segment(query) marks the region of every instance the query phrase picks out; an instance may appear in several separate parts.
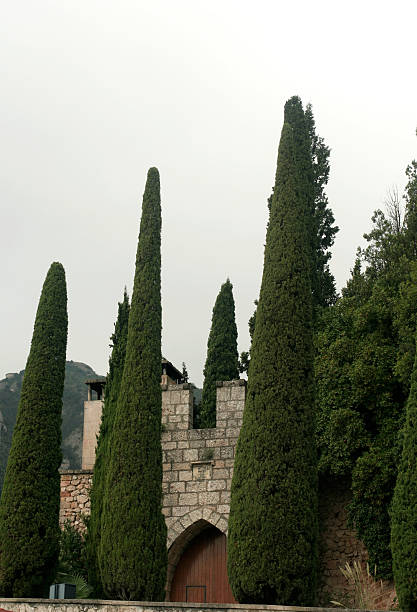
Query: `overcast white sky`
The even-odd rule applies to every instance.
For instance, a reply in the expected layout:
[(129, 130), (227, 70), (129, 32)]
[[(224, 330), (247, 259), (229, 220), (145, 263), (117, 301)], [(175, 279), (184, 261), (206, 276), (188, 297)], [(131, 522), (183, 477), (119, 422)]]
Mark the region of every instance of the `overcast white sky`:
[(0, 375), (25, 368), (40, 290), (51, 261), (61, 261), (66, 269), (69, 299), (69, 333), (67, 358), (88, 363), (101, 375), (107, 372), (109, 338), (125, 284), (131, 294), (142, 196), (148, 167), (156, 165), (161, 173), (163, 224), (162, 248), (163, 354), (179, 367), (185, 360), (192, 380), (201, 385), (213, 304), (222, 282), (229, 276), (234, 286), (240, 351), (249, 348), (247, 322), (260, 288), (267, 213), (266, 201), (273, 183), (285, 99), (296, 94), (313, 105), (318, 131), (332, 149), (329, 199), (340, 229), (333, 251), (332, 267), (339, 288), (345, 284), (363, 233), (369, 230), (372, 211), (382, 205), (387, 189), (395, 183), (402, 190), (405, 183), (404, 167), (417, 155), (417, 114), (416, 45), (417, 1), (290, 1), (194, 0), (0, 0), (0, 182), (1, 226)]

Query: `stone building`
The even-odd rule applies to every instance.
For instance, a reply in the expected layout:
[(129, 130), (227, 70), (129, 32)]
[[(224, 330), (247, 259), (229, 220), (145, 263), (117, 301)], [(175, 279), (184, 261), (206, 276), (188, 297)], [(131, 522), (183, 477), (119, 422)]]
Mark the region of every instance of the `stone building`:
[[(167, 526), (168, 568), (166, 595), (169, 601), (220, 602), (230, 603), (235, 602), (227, 580), (226, 563), (226, 542), (230, 504), (230, 491), (236, 444), (242, 420), (247, 384), (243, 379), (217, 383), (217, 427), (212, 429), (193, 429), (193, 386), (187, 383), (177, 384), (179, 372), (167, 361), (163, 370), (162, 397), (163, 506)], [(366, 561), (366, 550), (347, 526), (345, 509), (349, 494), (348, 482), (332, 483), (320, 492), (321, 546), (321, 599), (324, 604), (328, 595), (339, 597), (346, 586), (339, 568), (347, 561)], [(91, 484), (95, 445), (101, 414), (102, 380), (88, 381), (89, 394), (84, 406), (85, 411), (82, 470), (61, 472), (61, 523), (68, 519), (78, 528), (83, 529), (82, 514), (89, 514), (89, 488)]]

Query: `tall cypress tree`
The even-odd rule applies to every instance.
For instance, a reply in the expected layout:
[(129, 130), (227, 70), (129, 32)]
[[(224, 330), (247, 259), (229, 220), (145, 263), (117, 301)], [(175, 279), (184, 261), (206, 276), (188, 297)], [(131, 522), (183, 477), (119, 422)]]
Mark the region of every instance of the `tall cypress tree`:
[(239, 378), (237, 343), (237, 329), (235, 319), (235, 306), (231, 282), (228, 278), (221, 288), (214, 306), (212, 316), (212, 323), (207, 346), (207, 356), (204, 371), (204, 380), (200, 416), (202, 428), (216, 427), (216, 381), (225, 381)]
[[(301, 99), (297, 96), (293, 96), (285, 103), (284, 120), (293, 128), (295, 151), (295, 156), (299, 177), (300, 193), (308, 214), (308, 231), (310, 243), (310, 254), (311, 280), (314, 308), (327, 306), (333, 304), (336, 299), (335, 281), (328, 264), (331, 254), (329, 250), (334, 243), (334, 238), (339, 229), (334, 223), (334, 217), (332, 211), (329, 207), (325, 187), (328, 181), (330, 168), (329, 162), (330, 150), (324, 142), (323, 138), (317, 135), (311, 103), (307, 106), (304, 112)], [(269, 206), (272, 200), (272, 195), (269, 201)]]
[(129, 312), (130, 308), (128, 295), (125, 289), (123, 300), (118, 306), (118, 315), (115, 325), (114, 332), (111, 337), (112, 352), (109, 361), (109, 372), (107, 378), (100, 429), (97, 444), (92, 486), (90, 494), (91, 506), (91, 512), (87, 524), (86, 545), (88, 564), (88, 579), (97, 597), (103, 593), (98, 561), (98, 552), (101, 535), (101, 521), (105, 488), (105, 479), (109, 463), (111, 447), (109, 441), (113, 426), (117, 402), (124, 366), (126, 350)]
[(101, 528), (101, 539), (99, 551), (99, 562), (104, 590), (109, 597), (120, 599), (163, 600), (167, 566), (166, 527), (161, 509), (162, 503), (161, 394), (161, 215), (159, 174), (157, 168), (151, 168), (148, 173), (144, 195), (136, 262), (136, 268), (129, 320), (125, 362), (110, 444), (112, 448), (106, 482)]
[(406, 409), (406, 421), (403, 432), (403, 449), (391, 509), (391, 548), (393, 560), (393, 570), (396, 589), (400, 607), (405, 612), (413, 612), (417, 610), (417, 527), (416, 512), (417, 490), (417, 352), (411, 378), (411, 387)]
[(0, 503), (0, 593), (7, 597), (46, 597), (56, 572), (59, 552), (59, 536), (60, 478), (58, 470), (62, 460), (61, 446), (61, 415), (64, 380), (67, 333), (67, 300), (65, 274), (62, 264), (55, 262), (50, 267), (43, 286), (35, 321), (31, 347), (25, 370), (19, 405)]
[(234, 596), (241, 602), (294, 605), (309, 605), (314, 601), (316, 578), (317, 548), (317, 468), (312, 409), (314, 402), (313, 375), (312, 304), (310, 278), (310, 248), (307, 232), (310, 212), (305, 209), (294, 150), (293, 129), (284, 122), (279, 148), (276, 177), (266, 240), (263, 275), (249, 367), (247, 397), (242, 426), (237, 447), (232, 485), (228, 545), (228, 573)]

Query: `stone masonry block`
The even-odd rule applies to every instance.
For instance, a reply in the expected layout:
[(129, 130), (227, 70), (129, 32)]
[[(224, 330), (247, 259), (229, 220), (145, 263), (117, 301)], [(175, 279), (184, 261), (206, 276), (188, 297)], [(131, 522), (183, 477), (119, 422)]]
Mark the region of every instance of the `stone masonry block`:
[(192, 481), (184, 483), (186, 492), (199, 492), (206, 491), (207, 487), (210, 482), (211, 481), (206, 481), (202, 480), (204, 481)]
[(187, 440), (188, 438), (187, 432), (183, 431), (173, 431), (171, 434), (172, 438), (170, 439), (175, 440)]
[[(174, 504), (177, 505), (187, 505), (192, 506), (197, 504), (198, 502), (198, 498), (197, 493), (181, 493), (183, 494), (179, 494), (179, 504)], [(165, 504), (165, 499), (164, 502)]]
[(211, 522), (210, 519), (213, 513), (213, 511), (209, 508), (203, 508), (203, 519)]
[(173, 463), (172, 465), (172, 469), (181, 471), (184, 470), (189, 470), (190, 468), (189, 462), (179, 462), (177, 463)]
[(168, 450), (170, 451), (166, 451), (166, 461), (177, 462), (179, 462), (183, 460), (183, 450)]
[(206, 446), (206, 441), (205, 439), (203, 440), (193, 440), (187, 441), (189, 448), (202, 448)]
[(178, 504), (178, 494), (176, 493), (174, 494), (168, 494), (164, 495), (163, 500), (163, 505), (164, 507), (173, 506), (177, 506)]
[(210, 522), (215, 526), (217, 525), (218, 521), (222, 518), (220, 514), (217, 512), (213, 511), (211, 514), (211, 517)]
[(186, 461), (197, 461), (198, 459), (198, 450), (196, 449), (189, 449), (183, 451), (183, 460)]
[(222, 402), (226, 402), (230, 400), (231, 396), (231, 392), (230, 388), (224, 387), (220, 387), (215, 391), (217, 391), (216, 396), (216, 406), (217, 406)]
[(172, 493), (181, 493), (185, 492), (185, 483), (183, 482), (171, 482), (169, 488), (169, 492)]
[(219, 503), (220, 497), (220, 493), (218, 492), (202, 492), (198, 494), (198, 503), (201, 505), (215, 505)]
[(230, 491), (221, 491), (220, 496), (220, 500), (221, 504), (230, 504)]
[(207, 491), (216, 491), (225, 490), (226, 488), (226, 480), (209, 480), (207, 483)]
[(196, 510), (192, 512), (191, 512), (189, 516), (191, 520), (192, 523), (194, 523), (201, 518), (201, 510)]
[(193, 477), (192, 472), (191, 470), (187, 470), (185, 471), (180, 471), (179, 474), (179, 480), (182, 481), (191, 481)]
[(173, 507), (172, 510), (172, 515), (178, 517), (184, 516), (186, 513), (187, 515), (190, 509), (189, 506), (181, 506), (179, 507)]
[(226, 431), (226, 436), (229, 438), (238, 438), (240, 430), (236, 427), (234, 428), (228, 428)]
[(220, 449), (220, 457), (223, 458), (233, 458), (234, 454), (234, 448), (230, 447), (225, 447)]
[(230, 477), (230, 473), (229, 469), (225, 468), (220, 468), (214, 467), (212, 474), (213, 475), (213, 479), (217, 480), (218, 479), (223, 479), (228, 478)]
[(178, 415), (188, 415), (189, 417), (189, 406), (186, 404), (176, 404), (175, 407), (175, 414)]
[(175, 441), (164, 441), (162, 445), (163, 450), (172, 450), (177, 448), (177, 442)]

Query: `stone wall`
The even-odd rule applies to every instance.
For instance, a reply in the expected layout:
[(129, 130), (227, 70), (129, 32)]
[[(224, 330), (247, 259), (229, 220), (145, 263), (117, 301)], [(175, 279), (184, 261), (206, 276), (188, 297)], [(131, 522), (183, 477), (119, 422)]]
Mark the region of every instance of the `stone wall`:
[[(347, 582), (340, 570), (347, 562), (352, 566), (355, 561), (361, 565), (365, 573), (368, 554), (364, 544), (357, 538), (355, 530), (348, 526), (347, 507), (351, 499), (350, 482), (346, 479), (321, 481), (319, 495), (320, 543), (320, 570), (319, 601), (321, 605), (329, 605), (331, 599), (350, 605), (353, 589)], [(377, 585), (370, 579), (369, 586), (374, 595), (374, 609), (391, 609), (394, 605), (395, 591), (393, 583), (384, 582)]]
[[(192, 612), (213, 610), (213, 612), (287, 612), (319, 612), (319, 608), (265, 605), (237, 604), (184, 603), (152, 602), (115, 601), (91, 600), (64, 600), (20, 599), (0, 599), (0, 608), (15, 612)], [(334, 609), (321, 608), (323, 612), (329, 611), (334, 612)]]
[(60, 523), (62, 527), (65, 521), (69, 520), (71, 524), (81, 531), (84, 531), (84, 527), (83, 516), (90, 514), (90, 502), (89, 495), (92, 479), (92, 470), (66, 470), (61, 472), (61, 494), (60, 517)]
[[(163, 386), (162, 399), (163, 507), (167, 527), (168, 565), (167, 590), (169, 594), (171, 580), (177, 563), (187, 545), (197, 534), (211, 524), (227, 535), (230, 504), (230, 491), (236, 444), (242, 422), (246, 391), (245, 380), (218, 383), (217, 394), (217, 426), (213, 429), (193, 429), (193, 389), (189, 383)], [(332, 599), (342, 598), (346, 602), (349, 588), (339, 568), (348, 561), (366, 563), (367, 553), (362, 543), (357, 539), (354, 531), (347, 526), (346, 507), (350, 499), (350, 483), (333, 481), (322, 483), (320, 494), (321, 555), (320, 604), (327, 604)], [(62, 471), (61, 482), (61, 525), (67, 519), (79, 529), (83, 529), (82, 515), (88, 515), (90, 510), (89, 493), (92, 476), (92, 470)], [(90, 439), (88, 449), (95, 443), (99, 422), (96, 412), (94, 418), (89, 420), (88, 435)]]

